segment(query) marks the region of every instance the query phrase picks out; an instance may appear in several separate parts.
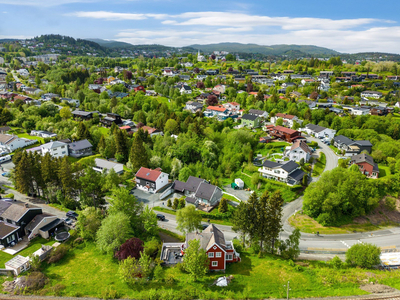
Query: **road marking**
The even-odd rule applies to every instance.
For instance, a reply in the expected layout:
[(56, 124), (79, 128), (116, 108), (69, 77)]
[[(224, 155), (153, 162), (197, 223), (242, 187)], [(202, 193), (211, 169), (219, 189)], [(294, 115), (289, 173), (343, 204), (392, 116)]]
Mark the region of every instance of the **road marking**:
[(350, 247), (346, 242), (342, 241), (340, 242), (343, 244), (348, 248), (350, 248)]
[(358, 243), (363, 244), (363, 242), (359, 240), (358, 239)]

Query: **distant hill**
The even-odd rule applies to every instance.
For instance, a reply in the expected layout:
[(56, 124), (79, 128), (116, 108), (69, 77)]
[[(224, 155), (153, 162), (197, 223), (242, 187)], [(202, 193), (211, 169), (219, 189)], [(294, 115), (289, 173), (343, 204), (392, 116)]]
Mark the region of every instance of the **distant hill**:
[(129, 43), (111, 40), (106, 40), (94, 38), (87, 38), (86, 40), (94, 42), (98, 44), (103, 47), (110, 48), (131, 48), (133, 45)]
[(8, 43), (20, 40), (18, 39), (0, 39), (0, 43)]
[(207, 52), (218, 51), (226, 51), (234, 53), (257, 53), (265, 55), (283, 55), (293, 53), (301, 54), (301, 53), (318, 56), (319, 55), (339, 55), (340, 53), (334, 50), (326, 48), (316, 46), (308, 45), (277, 45), (265, 46), (254, 44), (228, 43), (221, 43), (217, 44), (198, 45), (200, 44), (190, 45), (189, 47), (203, 51)]

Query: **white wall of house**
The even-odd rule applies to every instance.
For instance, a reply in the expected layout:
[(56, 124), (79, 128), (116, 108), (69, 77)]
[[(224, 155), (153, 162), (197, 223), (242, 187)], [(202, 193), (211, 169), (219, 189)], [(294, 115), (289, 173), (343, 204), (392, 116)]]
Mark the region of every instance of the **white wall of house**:
[(156, 190), (158, 190), (162, 188), (166, 185), (168, 184), (168, 180), (169, 174), (165, 173), (162, 172), (160, 176), (157, 179), (155, 183), (156, 183)]
[(293, 161), (298, 162), (303, 158), (305, 162), (309, 162), (308, 161), (310, 158), (310, 154), (299, 147), (295, 149), (289, 151), (288, 154), (289, 159)]
[(284, 170), (281, 168), (275, 168), (273, 169), (269, 168), (262, 166), (264, 167), (259, 168), (258, 172), (259, 171), (263, 177), (269, 178), (273, 178), (279, 181), (286, 182), (289, 174)]
[(47, 153), (49, 153), (52, 157), (57, 158), (61, 158), (65, 156), (68, 156), (68, 148), (66, 144), (61, 146), (60, 146), (49, 149), (48, 149), (41, 147), (43, 156)]
[[(53, 221), (57, 219), (57, 217), (55, 216), (50, 216), (43, 218), (32, 231), (28, 237), (29, 241), (30, 240), (34, 238), (38, 235), (40, 234), (40, 229)], [(44, 238), (48, 238), (48, 233), (45, 233), (40, 235)]]

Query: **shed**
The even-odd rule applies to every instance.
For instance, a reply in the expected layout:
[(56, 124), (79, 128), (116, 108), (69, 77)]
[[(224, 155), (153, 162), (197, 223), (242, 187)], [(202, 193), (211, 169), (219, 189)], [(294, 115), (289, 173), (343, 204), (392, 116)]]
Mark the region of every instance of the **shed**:
[(235, 184), (241, 189), (245, 188), (244, 187), (244, 183), (243, 180), (240, 179), (240, 178), (236, 178), (238, 179), (235, 179)]
[(14, 271), (15, 274), (18, 275), (23, 272), (29, 269), (30, 269), (30, 261), (28, 257), (24, 257), (20, 255), (17, 255), (7, 262), (5, 264), (6, 269)]
[(46, 259), (47, 257), (51, 252), (53, 248), (52, 246), (46, 245), (42, 245), (40, 249), (33, 253), (33, 256), (37, 256), (41, 259), (39, 260), (42, 261)]

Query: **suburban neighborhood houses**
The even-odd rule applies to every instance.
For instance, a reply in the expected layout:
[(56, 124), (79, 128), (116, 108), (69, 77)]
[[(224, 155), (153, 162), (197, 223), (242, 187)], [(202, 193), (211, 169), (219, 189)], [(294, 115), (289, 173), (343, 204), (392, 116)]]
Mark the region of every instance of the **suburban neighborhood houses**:
[[(97, 18), (98, 28), (105, 36), (114, 30), (113, 22), (147, 23), (149, 30), (126, 30), (118, 35), (118, 40), (84, 39), (52, 34), (23, 39), (0, 39), (0, 269), (3, 293), (13, 295), (99, 298), (104, 299), (240, 299), (348, 297), (373, 293), (395, 292), (400, 283), (395, 269), (399, 269), (400, 245), (398, 226), (400, 182), (400, 98), (399, 55), (367, 51), (343, 53), (317, 46), (285, 45), (264, 46), (253, 44), (230, 43), (185, 45), (187, 39), (196, 40), (200, 30), (220, 36), (221, 42), (240, 32), (245, 40), (252, 27), (219, 28), (218, 21), (229, 22), (209, 5), (208, 19), (199, 11), (193, 16), (167, 13), (168, 2), (158, 3), (164, 14), (140, 13), (144, 8), (137, 3), (138, 15), (118, 4), (78, 3), (73, 4), (86, 9), (71, 11), (69, 2), (62, 5), (71, 27)], [(192, 27), (187, 36), (180, 36), (179, 29), (159, 30), (157, 36), (172, 34), (182, 47), (147, 43), (154, 39), (150, 23), (157, 20), (169, 28)], [(244, 8), (232, 3), (228, 18), (236, 25), (248, 22)], [(356, 22), (349, 18), (344, 21), (319, 19), (319, 29), (334, 28), (343, 21), (352, 33)], [(293, 25), (297, 20), (286, 17), (279, 21), (276, 30), (309, 30)], [(60, 4), (40, 7), (56, 16)], [(6, 20), (13, 4), (3, 4)], [(126, 43), (127, 38), (145, 43), (141, 45)], [(110, 27), (107, 32), (101, 25), (105, 18)], [(21, 5), (18, 9), (23, 16), (26, 9)], [(263, 21), (274, 22), (273, 17), (265, 17)], [(30, 10), (35, 14), (41, 11), (32, 6)], [(381, 21), (368, 15), (365, 20)], [(22, 18), (13, 25), (17, 31)], [(385, 26), (392, 26), (389, 15)], [(255, 14), (247, 17), (256, 23)], [(310, 18), (307, 26), (316, 26)], [(370, 46), (374, 49), (376, 42), (371, 39)]]

